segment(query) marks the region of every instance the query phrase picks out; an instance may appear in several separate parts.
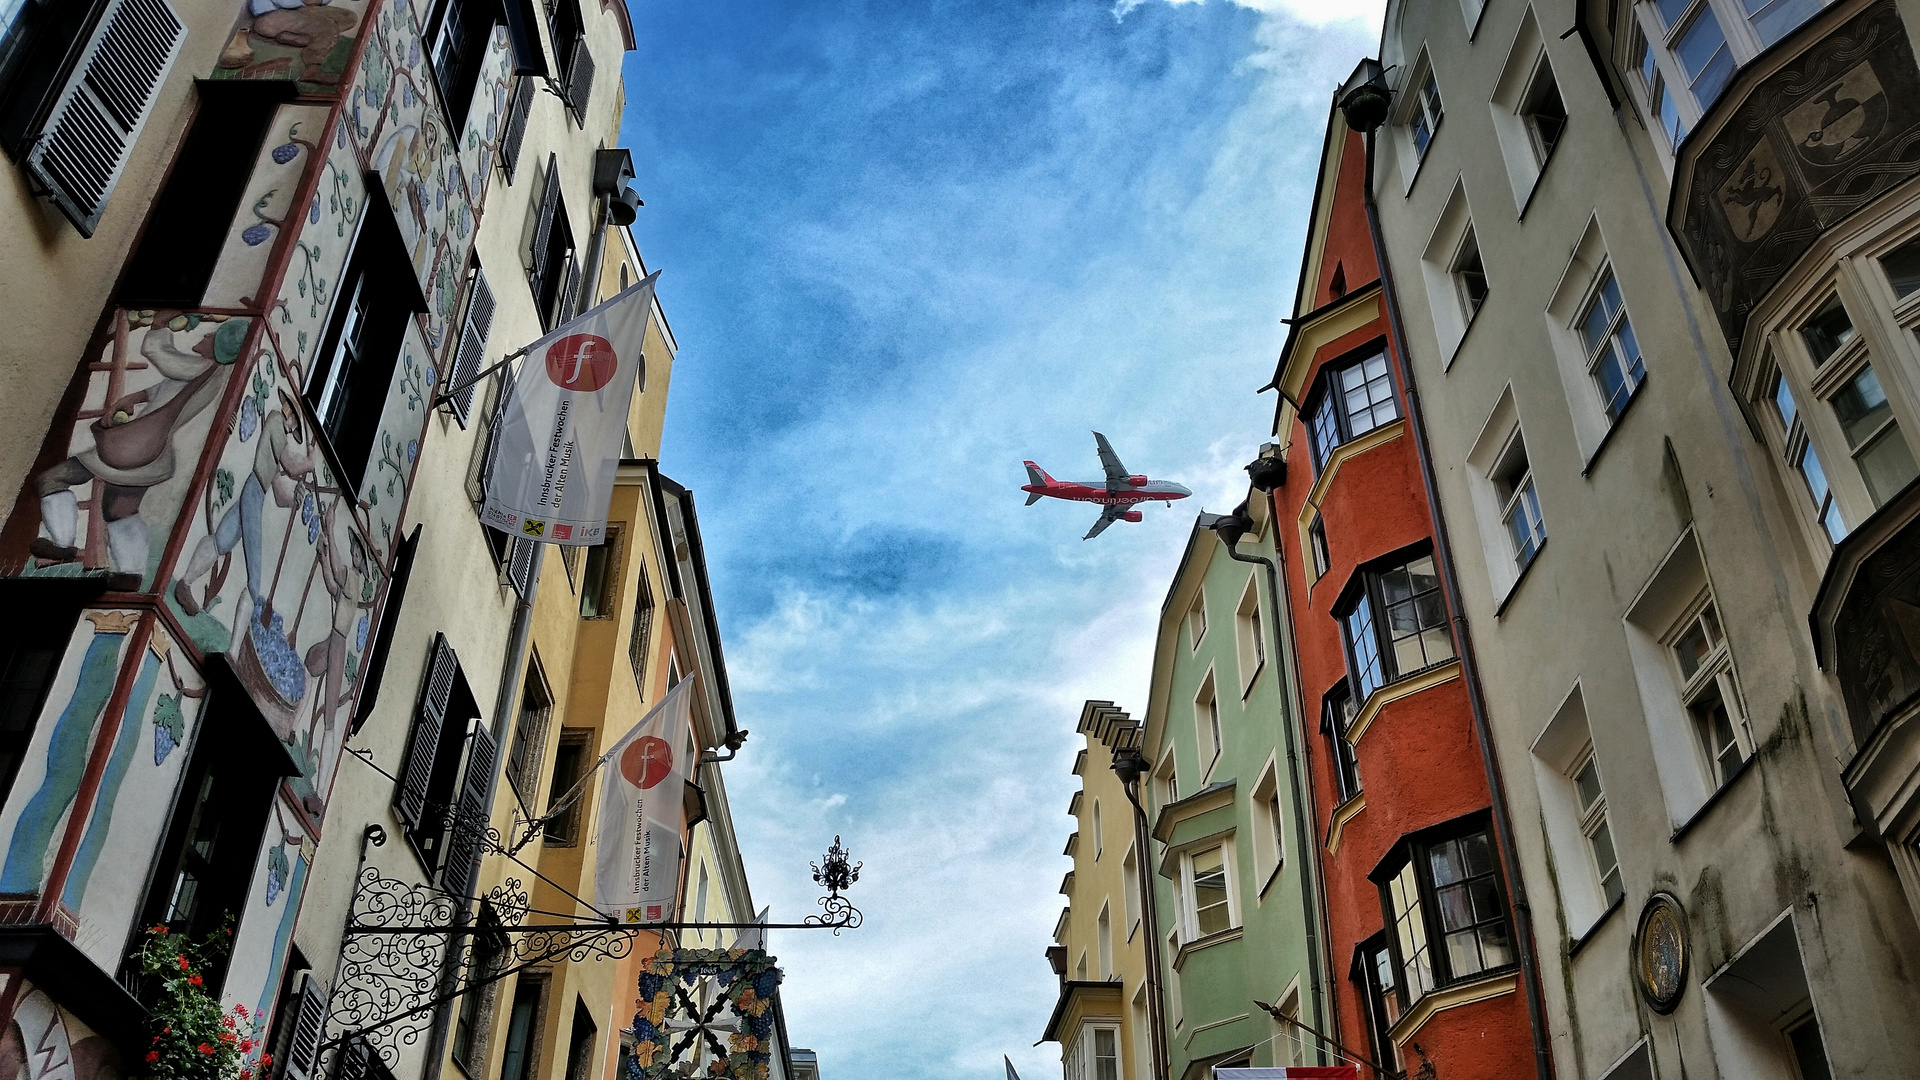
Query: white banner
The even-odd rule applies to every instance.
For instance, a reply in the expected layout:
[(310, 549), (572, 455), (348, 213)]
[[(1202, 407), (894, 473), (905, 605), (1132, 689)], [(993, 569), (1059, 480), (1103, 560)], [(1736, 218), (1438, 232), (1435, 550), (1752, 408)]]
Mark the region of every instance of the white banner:
[(693, 678), (677, 683), (660, 702), (608, 752), (602, 783), (595, 872), (597, 906), (603, 912), (629, 923), (661, 923), (675, 920), (685, 817), (685, 784), (694, 763), (683, 759), (690, 740)]
[(604, 542), (608, 509), (626, 432), (628, 410), (641, 367), (642, 345), (653, 305), (657, 272), (531, 344), (509, 397), (497, 418), (482, 521), (513, 536), (551, 544), (586, 546)]

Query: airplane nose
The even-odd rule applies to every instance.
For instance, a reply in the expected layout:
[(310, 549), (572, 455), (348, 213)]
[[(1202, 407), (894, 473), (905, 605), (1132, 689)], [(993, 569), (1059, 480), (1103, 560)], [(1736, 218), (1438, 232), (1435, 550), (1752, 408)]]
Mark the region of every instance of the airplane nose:
[(1181, 496), (1189, 496), (1192, 494), (1191, 490), (1182, 485), (1176, 484), (1172, 485), (1179, 492)]

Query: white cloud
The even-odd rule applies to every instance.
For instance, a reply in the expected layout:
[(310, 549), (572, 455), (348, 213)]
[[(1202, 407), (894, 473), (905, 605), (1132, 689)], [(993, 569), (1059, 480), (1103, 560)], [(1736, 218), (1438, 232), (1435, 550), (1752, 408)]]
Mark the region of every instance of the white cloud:
[[(1377, 39), (1384, 16), (1385, 0), (1224, 0), (1231, 3), (1267, 14), (1283, 14), (1309, 26), (1320, 27), (1343, 23), (1360, 23)], [(1114, 9), (1117, 16), (1122, 16), (1150, 0), (1116, 0)], [(1163, 0), (1171, 4), (1199, 3), (1205, 0)]]

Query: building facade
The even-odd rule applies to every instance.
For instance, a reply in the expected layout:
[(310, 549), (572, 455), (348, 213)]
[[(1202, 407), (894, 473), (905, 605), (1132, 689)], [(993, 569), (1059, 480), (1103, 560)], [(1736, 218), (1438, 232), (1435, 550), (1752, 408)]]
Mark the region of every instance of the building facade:
[(1533, 896), (1555, 1071), (1573, 1076), (1869, 1077), (1909, 1072), (1916, 1031), (1914, 861), (1914, 569), (1916, 355), (1911, 298), (1916, 232), (1914, 5), (1887, 0), (1823, 4), (1419, 2), (1389, 4), (1377, 85), (1391, 91), (1371, 140), (1373, 195), (1387, 258), (1386, 301), (1405, 327), (1407, 407), (1420, 418), (1478, 658), (1497, 770), (1505, 779), (1524, 887)]
[(1405, 356), (1391, 333), (1364, 203), (1367, 149), (1336, 108), (1330, 114), (1289, 336), (1272, 384), (1281, 393), (1271, 454), (1285, 465), (1264, 470), (1285, 561), (1290, 629), (1298, 651), (1300, 697), (1316, 706), (1315, 853), (1325, 867), (1328, 938), (1342, 1045), (1381, 1068), (1410, 1074), (1431, 1067), (1437, 1075), (1524, 1076), (1534, 1071), (1534, 1030), (1527, 998), (1537, 1001), (1513, 896), (1511, 845), (1502, 831), (1444, 587), (1443, 566), (1404, 393), (1395, 376)]
[(1143, 851), (1150, 849), (1125, 787), (1112, 767), (1116, 752), (1137, 748), (1139, 725), (1108, 701), (1087, 701), (1077, 725), (1087, 741), (1075, 758), (1074, 773), (1081, 780), (1068, 808), (1076, 823), (1063, 852), (1074, 861), (1060, 888), (1067, 899), (1047, 955), (1060, 982), (1060, 994), (1042, 1039), (1060, 1044), (1067, 1080), (1153, 1080), (1160, 1045), (1152, 1029), (1158, 1018), (1158, 981), (1150, 982), (1147, 944), (1153, 931), (1144, 904)]
[(1146, 774), (1141, 780), (1150, 823), (1150, 865), (1164, 1002), (1168, 1078), (1203, 1080), (1213, 1066), (1333, 1064), (1328, 1048), (1307, 1037), (1295, 1022), (1324, 1033), (1330, 1026), (1315, 864), (1305, 839), (1313, 811), (1307, 796), (1298, 713), (1286, 689), (1289, 644), (1275, 635), (1274, 529), (1265, 508), (1250, 508), (1235, 547), (1197, 520), (1159, 616), (1149, 697), (1139, 745)]

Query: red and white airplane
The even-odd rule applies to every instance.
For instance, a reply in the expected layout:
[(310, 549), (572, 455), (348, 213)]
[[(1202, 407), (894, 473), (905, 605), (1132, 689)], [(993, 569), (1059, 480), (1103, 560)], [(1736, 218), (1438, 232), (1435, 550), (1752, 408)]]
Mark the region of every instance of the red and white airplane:
[(1100, 517), (1083, 539), (1092, 539), (1117, 520), (1139, 523), (1144, 515), (1132, 506), (1149, 501), (1170, 502), (1193, 494), (1186, 487), (1169, 481), (1153, 481), (1144, 475), (1129, 474), (1103, 434), (1094, 431), (1098, 454), (1105, 472), (1104, 481), (1079, 482), (1056, 480), (1032, 461), (1024, 461), (1031, 483), (1020, 488), (1029, 494), (1026, 504), (1031, 506), (1043, 497), (1101, 504), (1104, 508)]

